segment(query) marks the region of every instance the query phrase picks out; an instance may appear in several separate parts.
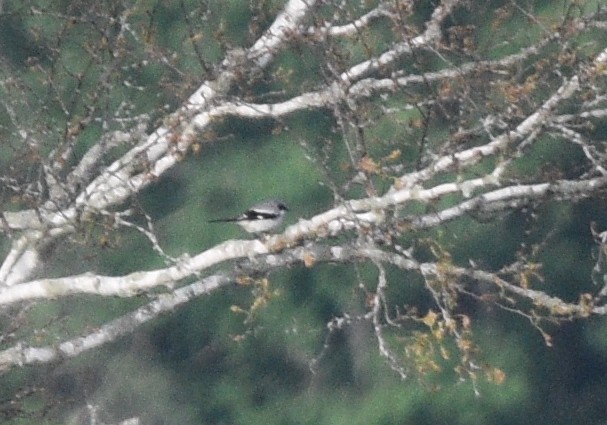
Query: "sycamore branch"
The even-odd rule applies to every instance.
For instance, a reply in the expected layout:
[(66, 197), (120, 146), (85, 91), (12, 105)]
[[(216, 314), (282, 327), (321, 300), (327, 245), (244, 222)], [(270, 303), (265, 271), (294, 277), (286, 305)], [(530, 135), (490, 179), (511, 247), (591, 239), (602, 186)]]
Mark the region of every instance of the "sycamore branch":
[[(260, 69), (266, 67), (285, 44), (291, 32), (296, 32), (299, 25), (314, 5), (314, 0), (290, 0), (271, 26), (244, 54), (228, 56), (222, 64), (224, 70), (215, 81), (206, 81), (196, 90), (179, 110), (166, 120), (169, 124), (157, 128), (144, 140), (106, 168), (82, 190), (70, 207), (57, 209), (54, 205), (20, 213), (3, 213), (3, 224), (12, 230), (18, 222), (18, 228), (25, 228), (27, 235), (20, 237), (0, 267), (0, 284), (9, 286), (27, 279), (39, 264), (38, 249), (53, 239), (73, 231), (73, 224), (81, 213), (88, 211), (103, 211), (122, 203), (129, 197), (144, 188), (178, 162), (185, 154), (194, 140), (201, 123), (204, 119), (200, 112), (207, 108), (217, 98), (227, 93), (236, 78), (236, 70), (247, 62), (252, 63)], [(92, 153), (84, 156), (80, 167), (76, 167), (73, 173), (85, 174), (90, 168), (88, 161), (96, 156)], [(206, 127), (208, 120), (202, 127)]]
[(162, 295), (153, 301), (129, 313), (103, 325), (91, 333), (55, 345), (44, 347), (30, 347), (23, 343), (19, 343), (8, 349), (0, 351), (0, 372), (14, 365), (22, 366), (31, 364), (52, 362), (65, 358), (74, 357), (82, 353), (113, 341), (122, 336), (130, 333), (140, 326), (157, 317), (162, 313), (171, 311), (196, 297), (207, 294), (230, 283), (231, 279), (221, 275), (214, 275), (200, 281), (175, 290), (167, 295)]
[[(288, 227), (283, 234), (274, 236), (264, 240), (229, 240), (190, 258), (181, 258), (175, 265), (157, 270), (137, 272), (123, 276), (102, 276), (91, 273), (54, 279), (41, 279), (22, 283), (0, 290), (0, 305), (12, 304), (26, 300), (62, 297), (82, 293), (110, 296), (134, 296), (160, 286), (172, 287), (188, 277), (195, 276), (213, 266), (231, 260), (280, 252), (285, 248), (295, 246), (303, 241), (329, 234), (334, 236), (348, 230), (380, 225), (386, 220), (385, 209), (413, 202), (430, 203), (446, 195), (466, 190), (475, 182), (484, 182), (484, 178), (468, 182), (444, 184), (430, 189), (408, 188), (389, 193), (382, 197), (355, 200), (336, 207), (309, 219)], [(521, 207), (530, 203), (543, 201), (546, 197), (557, 200), (576, 200), (603, 192), (607, 187), (607, 176), (593, 179), (578, 181), (562, 181), (529, 185), (517, 185), (488, 192), (444, 210), (425, 215), (401, 217), (400, 221), (414, 228), (423, 228), (435, 226), (468, 214), (492, 213)]]
[[(262, 274), (293, 263), (310, 266), (317, 262), (371, 261), (380, 271), (370, 314), (381, 353), (404, 378), (405, 374), (383, 335), (386, 305), (387, 265), (418, 273), (428, 282), (438, 276), (465, 277), (495, 285), (557, 315), (607, 314), (607, 306), (567, 303), (544, 292), (516, 285), (499, 274), (438, 263), (419, 263), (400, 249), (393, 252), (376, 248), (367, 231), (387, 224), (415, 229), (434, 227), (465, 215), (494, 214), (550, 199), (569, 201), (604, 193), (607, 186), (604, 156), (579, 133), (571, 128), (580, 119), (603, 119), (606, 115), (604, 95), (591, 104), (581, 103), (579, 112), (560, 114), (564, 104), (582, 90), (586, 74), (580, 70), (567, 77), (532, 110), (509, 125), (494, 125), (499, 119), (489, 114), (481, 120), (489, 141), (439, 154), (413, 171), (401, 173), (384, 195), (340, 202), (337, 206), (287, 228), (284, 233), (262, 240), (225, 242), (191, 257), (172, 258), (169, 267), (117, 276), (103, 276), (92, 273), (51, 279), (28, 280), (41, 261), (38, 252), (45, 243), (74, 231), (77, 220), (90, 212), (122, 218), (111, 210), (151, 183), (182, 159), (198, 135), (219, 118), (227, 116), (277, 119), (297, 111), (324, 108), (417, 85), (427, 85), (486, 73), (501, 78), (512, 66), (522, 64), (563, 35), (552, 33), (532, 46), (498, 60), (470, 62), (456, 66), (445, 61), (446, 68), (417, 75), (396, 71), (388, 78), (381, 72), (419, 50), (439, 52), (441, 45), (441, 26), (460, 1), (444, 0), (435, 8), (422, 33), (397, 43), (381, 53), (335, 74), (334, 80), (323, 87), (274, 104), (259, 104), (226, 100), (226, 95), (234, 88), (241, 67), (264, 70), (296, 34), (339, 37), (350, 36), (380, 17), (392, 18), (390, 10), (381, 6), (348, 24), (337, 26), (305, 27), (303, 23), (314, 6), (315, 1), (290, 0), (268, 30), (249, 49), (232, 52), (224, 59), (216, 79), (202, 83), (182, 106), (149, 134), (144, 134), (146, 116), (129, 132), (108, 132), (80, 160), (67, 177), (65, 188), (61, 186), (52, 168), (45, 169), (45, 179), (58, 193), (66, 188), (77, 194), (71, 204), (64, 207), (55, 199), (36, 209), (1, 213), (2, 231), (11, 237), (11, 246), (0, 269), (0, 305), (8, 306), (32, 300), (53, 299), (80, 294), (131, 297), (160, 288), (168, 293), (84, 336), (47, 347), (34, 348), (21, 342), (0, 353), (0, 370), (16, 364), (31, 364), (71, 357), (111, 341), (198, 296), (208, 294), (235, 281), (237, 272), (200, 278), (210, 268), (235, 259), (244, 263), (238, 271)], [(505, 180), (504, 176), (512, 160), (501, 158), (507, 151), (520, 155), (547, 129), (552, 129), (580, 146), (599, 177), (525, 184)], [(401, 214), (411, 204), (434, 204), (450, 194), (463, 197), (453, 205), (428, 214)], [(102, 171), (96, 169), (107, 150), (124, 142), (136, 145)], [(360, 239), (353, 245), (325, 247), (317, 241), (354, 231)], [(493, 170), (480, 177), (465, 177), (467, 170), (487, 158), (493, 159)], [(138, 229), (147, 236), (156, 251), (163, 252), (149, 224), (148, 229), (122, 220), (117, 223)], [(596, 56), (592, 65), (600, 71), (607, 63), (607, 48)], [(447, 182), (430, 184), (435, 176), (452, 174)], [(450, 312), (441, 304), (445, 318)], [(192, 284), (184, 283), (193, 278), (200, 279)], [(440, 305), (440, 293), (434, 299)]]
[[(51, 362), (77, 355), (113, 341), (165, 313), (170, 312), (195, 298), (206, 295), (234, 283), (240, 273), (267, 273), (280, 268), (297, 264), (303, 264), (310, 266), (317, 262), (337, 262), (350, 263), (354, 261), (372, 261), (380, 271), (377, 290), (372, 303), (371, 314), (365, 315), (363, 319), (372, 321), (381, 354), (388, 360), (392, 368), (405, 378), (406, 373), (394, 356), (383, 334), (384, 325), (380, 315), (386, 302), (385, 290), (387, 286), (385, 266), (393, 266), (404, 271), (417, 271), (427, 280), (458, 278), (466, 277), (478, 282), (489, 283), (499, 291), (506, 290), (513, 294), (532, 301), (536, 305), (560, 317), (585, 317), (590, 314), (607, 315), (607, 306), (601, 305), (569, 303), (540, 291), (519, 286), (494, 273), (435, 262), (420, 263), (401, 253), (387, 251), (371, 246), (350, 245), (342, 246), (327, 246), (320, 244), (312, 244), (287, 250), (280, 253), (259, 256), (242, 264), (239, 271), (228, 274), (216, 274), (161, 295), (152, 301), (127, 314), (105, 324), (86, 335), (48, 346), (42, 347), (33, 347), (22, 341), (0, 352), (0, 371), (16, 366)], [(460, 286), (452, 282), (451, 287)]]

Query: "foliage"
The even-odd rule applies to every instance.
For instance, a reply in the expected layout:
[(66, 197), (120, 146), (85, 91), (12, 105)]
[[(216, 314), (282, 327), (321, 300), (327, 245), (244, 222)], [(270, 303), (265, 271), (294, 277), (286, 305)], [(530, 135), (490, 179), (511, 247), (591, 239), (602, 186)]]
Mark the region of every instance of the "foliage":
[[(0, 3), (0, 39), (5, 47), (0, 60), (0, 193), (2, 230), (0, 278), (0, 417), (9, 423), (441, 423), (505, 423), (602, 421), (604, 337), (606, 245), (604, 195), (607, 184), (605, 138), (607, 55), (607, 9), (598, 2), (489, 1), (243, 2), (188, 1), (6, 1)], [(208, 224), (209, 219), (232, 215), (264, 198), (285, 198), (291, 211), (285, 232), (244, 238), (237, 226)]]

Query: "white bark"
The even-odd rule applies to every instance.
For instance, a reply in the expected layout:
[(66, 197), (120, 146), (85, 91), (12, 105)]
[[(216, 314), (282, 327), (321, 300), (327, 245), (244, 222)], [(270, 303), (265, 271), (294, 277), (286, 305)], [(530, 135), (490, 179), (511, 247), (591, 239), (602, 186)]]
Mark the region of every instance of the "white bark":
[[(379, 19), (391, 19), (390, 5), (382, 5), (347, 24), (312, 27), (305, 21), (316, 5), (312, 0), (290, 0), (267, 31), (250, 48), (231, 52), (224, 60), (215, 79), (204, 81), (164, 123), (145, 135), (147, 116), (140, 116), (131, 132), (108, 132), (80, 160), (61, 186), (51, 165), (45, 169), (45, 180), (54, 196), (40, 208), (1, 212), (0, 224), (11, 245), (0, 267), (0, 306), (12, 306), (27, 301), (58, 298), (83, 294), (129, 297), (166, 287), (166, 294), (86, 335), (46, 347), (29, 347), (21, 342), (0, 353), (0, 370), (14, 365), (46, 362), (77, 355), (111, 341), (179, 305), (230, 284), (234, 275), (218, 274), (204, 277), (210, 268), (237, 258), (258, 272), (293, 264), (313, 265), (315, 261), (347, 262), (363, 259), (376, 264), (379, 274), (369, 318), (373, 323), (380, 353), (403, 378), (408, 373), (400, 367), (381, 331), (388, 319), (385, 315), (386, 264), (420, 273), (430, 288), (432, 279), (466, 277), (492, 284), (548, 310), (562, 315), (605, 314), (604, 305), (582, 306), (566, 302), (544, 293), (512, 284), (501, 274), (436, 263), (418, 264), (403, 247), (393, 247), (395, 253), (382, 250), (375, 241), (373, 231), (387, 225), (397, 228), (415, 229), (435, 227), (468, 214), (493, 214), (548, 200), (573, 201), (603, 193), (607, 187), (606, 155), (590, 144), (573, 128), (576, 121), (606, 118), (605, 95), (598, 87), (594, 104), (583, 104), (577, 97), (592, 72), (603, 73), (607, 62), (607, 49), (603, 46), (592, 62), (594, 70), (584, 69), (563, 78), (560, 86), (510, 125), (488, 112), (480, 119), (479, 128), (485, 142), (434, 152), (416, 170), (401, 171), (384, 193), (369, 191), (366, 197), (348, 200), (287, 228), (283, 233), (263, 240), (228, 241), (201, 252), (172, 259), (165, 255), (152, 230), (126, 223), (116, 209), (179, 162), (188, 152), (198, 135), (219, 118), (234, 116), (251, 119), (266, 118), (280, 119), (299, 110), (332, 109), (376, 95), (388, 95), (403, 88), (446, 82), (459, 78), (472, 78), (480, 70), (498, 77), (533, 57), (562, 36), (556, 32), (516, 53), (498, 60), (470, 62), (455, 66), (445, 61), (445, 69), (416, 74), (395, 71), (387, 78), (381, 71), (421, 51), (439, 51), (444, 35), (441, 31), (446, 19), (462, 1), (444, 0), (437, 5), (421, 32), (335, 74), (332, 81), (319, 82), (315, 89), (276, 102), (259, 104), (226, 98), (243, 66), (263, 70), (298, 36), (322, 40), (328, 37), (350, 37)], [(42, 261), (40, 250), (54, 240), (75, 231), (74, 223), (88, 213), (115, 217), (117, 223), (140, 230), (152, 242), (153, 248), (171, 262), (168, 266), (154, 270), (138, 271), (121, 276), (103, 276), (93, 272), (51, 279), (32, 277)], [(525, 183), (507, 178), (510, 165), (549, 130), (563, 136), (582, 149), (594, 172), (577, 178)], [(128, 142), (135, 146), (105, 168), (97, 169), (106, 150)], [(457, 199), (451, 206), (428, 213), (403, 213), (411, 205), (435, 205), (449, 195)], [(346, 236), (357, 235), (356, 241), (338, 246), (325, 246), (329, 236)], [(83, 185), (71, 204), (61, 205), (64, 194)], [(473, 166), (489, 163), (491, 170), (480, 176), (473, 175)], [(448, 310), (436, 296), (444, 320), (451, 320)], [(576, 101), (576, 112), (563, 111), (565, 104)], [(194, 278), (199, 281), (185, 285), (184, 281)]]

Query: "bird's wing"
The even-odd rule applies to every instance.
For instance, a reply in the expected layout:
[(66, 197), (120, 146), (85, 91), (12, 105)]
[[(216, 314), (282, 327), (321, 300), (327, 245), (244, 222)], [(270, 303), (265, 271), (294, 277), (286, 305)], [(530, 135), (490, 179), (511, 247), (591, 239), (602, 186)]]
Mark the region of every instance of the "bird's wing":
[(238, 218), (238, 220), (254, 220), (273, 219), (279, 216), (277, 213), (272, 210), (261, 208), (251, 208), (244, 213), (243, 216)]

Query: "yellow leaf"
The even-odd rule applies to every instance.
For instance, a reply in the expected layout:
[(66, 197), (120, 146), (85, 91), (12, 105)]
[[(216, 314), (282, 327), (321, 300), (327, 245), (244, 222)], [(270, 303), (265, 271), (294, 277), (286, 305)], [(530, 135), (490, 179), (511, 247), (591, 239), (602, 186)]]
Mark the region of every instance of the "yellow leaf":
[(248, 313), (245, 310), (240, 307), (236, 305), (232, 305), (231, 307), (230, 305), (230, 311), (234, 313)]
[(445, 360), (449, 360), (450, 358), (450, 354), (448, 350), (445, 347), (441, 346), (440, 349), (441, 357)]
[(249, 285), (252, 283), (252, 279), (250, 277), (246, 276), (240, 276), (235, 279), (237, 284), (240, 285), (244, 286)]
[(303, 256), (303, 261), (305, 266), (309, 268), (311, 267), (315, 264), (316, 260), (315, 256), (310, 252), (305, 252)]
[(432, 332), (432, 334), (436, 340), (441, 341), (444, 339), (445, 335), (445, 330), (444, 326), (438, 326), (440, 327), (436, 327)]
[(401, 150), (399, 149), (395, 149), (397, 150), (394, 150), (386, 157), (385, 158), (386, 161), (393, 161), (399, 159), (401, 155)]
[(497, 384), (501, 384), (505, 381), (506, 377), (506, 374), (501, 369), (495, 368), (493, 369), (492, 369), (488, 375), (489, 382), (493, 382)]
[(464, 338), (460, 338), (457, 342), (458, 348), (464, 352), (469, 352), (473, 347), (473, 342)]
[(244, 340), (245, 339), (245, 335), (230, 335), (230, 338), (235, 342), (240, 342)]
[(375, 162), (372, 158), (368, 156), (364, 156), (359, 162), (358, 166), (362, 171), (373, 174), (379, 174), (380, 170), (380, 168), (379, 164)]
[(450, 318), (447, 318), (445, 321), (447, 328), (451, 333), (455, 333), (457, 329), (457, 324), (455, 320)]
[(436, 322), (438, 315), (437, 313), (431, 310), (429, 310), (425, 317), (421, 321), (429, 327), (432, 328)]

